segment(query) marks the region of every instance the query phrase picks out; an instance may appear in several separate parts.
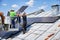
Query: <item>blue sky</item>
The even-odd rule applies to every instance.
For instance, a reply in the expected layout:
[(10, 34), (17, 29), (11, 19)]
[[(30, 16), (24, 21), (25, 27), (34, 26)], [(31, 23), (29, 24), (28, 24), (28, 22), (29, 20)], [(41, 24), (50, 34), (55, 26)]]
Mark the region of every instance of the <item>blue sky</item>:
[(5, 16), (10, 9), (14, 9), (16, 12), (21, 6), (26, 5), (30, 6), (25, 10), (26, 13), (30, 13), (36, 11), (40, 9), (44, 9), (46, 11), (50, 10), (52, 5), (55, 4), (60, 4), (60, 0), (0, 0), (0, 12), (1, 10), (4, 14)]

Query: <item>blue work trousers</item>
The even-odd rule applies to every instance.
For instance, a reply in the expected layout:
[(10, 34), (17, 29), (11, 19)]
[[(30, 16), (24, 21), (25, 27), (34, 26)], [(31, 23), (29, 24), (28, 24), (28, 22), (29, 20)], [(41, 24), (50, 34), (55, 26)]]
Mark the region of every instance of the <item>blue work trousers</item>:
[(15, 19), (17, 18), (17, 20), (20, 24), (21, 20), (21, 18), (19, 17), (14, 17), (16, 18), (11, 19), (11, 23), (13, 27), (11, 28), (15, 28)]

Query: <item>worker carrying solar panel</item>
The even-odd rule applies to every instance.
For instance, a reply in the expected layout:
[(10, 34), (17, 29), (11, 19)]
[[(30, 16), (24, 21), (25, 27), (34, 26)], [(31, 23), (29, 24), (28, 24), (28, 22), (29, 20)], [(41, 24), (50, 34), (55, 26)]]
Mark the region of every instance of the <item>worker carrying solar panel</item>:
[(10, 14), (11, 20), (12, 26), (13, 24), (12, 28), (15, 28), (15, 24), (14, 19), (15, 21), (16, 12), (13, 11), (15, 10), (10, 10)]
[[(13, 24), (13, 28), (15, 28), (15, 20), (17, 17), (17, 20), (20, 24), (21, 21), (20, 14), (15, 14), (17, 13), (13, 10), (9, 10), (11, 11), (9, 12), (8, 13), (11, 18), (11, 23)], [(18, 18), (18, 16), (19, 16), (19, 17)]]
[(27, 16), (25, 12), (24, 12), (22, 16), (23, 22), (23, 26), (22, 24), (23, 30), (23, 34), (27, 33), (26, 32), (27, 20)]

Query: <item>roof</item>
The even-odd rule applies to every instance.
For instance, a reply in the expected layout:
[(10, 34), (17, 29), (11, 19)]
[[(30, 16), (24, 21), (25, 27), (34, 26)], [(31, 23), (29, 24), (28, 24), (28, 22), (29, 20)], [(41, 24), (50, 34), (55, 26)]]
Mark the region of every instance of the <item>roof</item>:
[(12, 39), (12, 40), (16, 40), (14, 39), (20, 40), (24, 39), (25, 40), (44, 40), (48, 38), (48, 40), (54, 40), (58, 39), (59, 40), (60, 38), (59, 34), (60, 36), (60, 27), (57, 26), (60, 24), (60, 18), (57, 22), (53, 23), (36, 23), (32, 24), (28, 29), (27, 27), (27, 33), (23, 34), (22, 32), (20, 33), (18, 33), (20, 34)]
[[(19, 33), (17, 36), (14, 37), (14, 38), (12, 38), (12, 40), (16, 40), (17, 39), (17, 40), (60, 40), (60, 36), (59, 35), (60, 35), (60, 27), (58, 25), (60, 24), (60, 19), (55, 22), (55, 23), (35, 23), (31, 25), (27, 29), (26, 33), (24, 34), (21, 32), (21, 33)], [(36, 17), (39, 17), (39, 16), (43, 17), (44, 16), (44, 17), (47, 17), (51, 15), (51, 11), (48, 11), (48, 12), (43, 14), (41, 13), (37, 15)], [(48, 14), (47, 13), (48, 13)], [(32, 15), (31, 15), (32, 16)], [(38, 15), (39, 15), (39, 16)]]

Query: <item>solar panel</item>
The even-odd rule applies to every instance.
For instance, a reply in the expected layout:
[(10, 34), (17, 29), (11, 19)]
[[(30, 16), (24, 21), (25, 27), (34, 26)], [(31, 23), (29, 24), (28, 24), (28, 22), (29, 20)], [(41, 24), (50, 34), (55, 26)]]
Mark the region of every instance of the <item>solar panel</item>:
[(28, 25), (34, 23), (52, 23), (56, 22), (59, 18), (60, 17), (35, 17), (33, 18), (27, 18), (27, 23)]
[(16, 12), (18, 13), (22, 13), (28, 6), (23, 6)]

